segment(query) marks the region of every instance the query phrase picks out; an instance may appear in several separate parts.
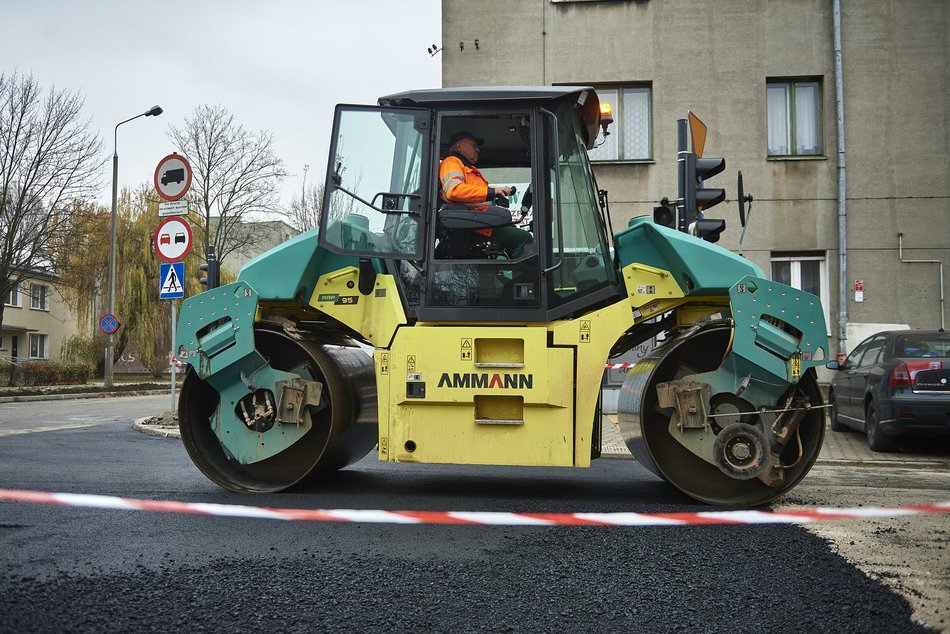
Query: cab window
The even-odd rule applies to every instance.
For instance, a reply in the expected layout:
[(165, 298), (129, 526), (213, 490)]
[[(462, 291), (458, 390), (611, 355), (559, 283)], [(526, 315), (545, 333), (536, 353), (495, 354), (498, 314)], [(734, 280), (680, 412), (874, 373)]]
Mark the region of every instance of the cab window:
[(427, 148), (429, 114), (428, 110), (351, 106), (337, 106), (320, 231), (320, 244), (337, 253), (378, 257), (420, 258), (422, 250), (422, 212), (428, 177), (425, 167), (428, 163)]

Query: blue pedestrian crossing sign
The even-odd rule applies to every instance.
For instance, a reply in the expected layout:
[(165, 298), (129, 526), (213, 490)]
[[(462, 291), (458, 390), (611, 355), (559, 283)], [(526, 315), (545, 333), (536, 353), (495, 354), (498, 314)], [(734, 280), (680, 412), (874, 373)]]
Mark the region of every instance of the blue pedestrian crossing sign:
[(175, 263), (162, 263), (160, 266), (160, 284), (161, 284), (159, 296), (160, 299), (184, 298), (184, 262), (177, 262)]

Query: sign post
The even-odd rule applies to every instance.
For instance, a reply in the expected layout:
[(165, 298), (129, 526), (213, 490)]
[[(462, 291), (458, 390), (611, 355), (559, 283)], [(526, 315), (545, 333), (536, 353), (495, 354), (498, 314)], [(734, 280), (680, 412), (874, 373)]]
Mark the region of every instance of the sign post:
[[(176, 394), (177, 372), (177, 364), (171, 361), (171, 411), (176, 410)], [(171, 339), (172, 355), (175, 354), (174, 349), (176, 338), (176, 329), (177, 299), (173, 299), (171, 305)], [(175, 359), (175, 356), (170, 356), (170, 359)]]
[(163, 262), (160, 266), (160, 299), (171, 299), (171, 334), (172, 348), (169, 355), (171, 370), (171, 404), (173, 411), (176, 406), (177, 360), (174, 348), (176, 333), (177, 299), (184, 297), (184, 259), (190, 251), (194, 239), (189, 222), (177, 214), (188, 215), (188, 202), (182, 199), (189, 190), (192, 179), (192, 169), (186, 158), (174, 152), (161, 160), (156, 168), (154, 175), (155, 190), (165, 202), (159, 203), (159, 215), (166, 218), (159, 223), (154, 235), (155, 251)]

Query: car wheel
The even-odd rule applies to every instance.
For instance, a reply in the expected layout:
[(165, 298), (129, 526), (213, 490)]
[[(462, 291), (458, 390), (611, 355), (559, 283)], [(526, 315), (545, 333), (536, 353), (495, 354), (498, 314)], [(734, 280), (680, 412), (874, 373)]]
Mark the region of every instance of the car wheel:
[(888, 436), (884, 435), (881, 429), (876, 411), (873, 404), (868, 406), (866, 421), (866, 432), (869, 446), (873, 451), (882, 452), (890, 452), (894, 450), (895, 440), (894, 436)]
[(832, 390), (829, 394), (829, 400), (830, 406), (829, 410), (830, 426), (831, 431), (842, 432), (848, 431), (848, 427), (842, 423), (840, 421), (838, 417), (838, 410), (835, 395)]

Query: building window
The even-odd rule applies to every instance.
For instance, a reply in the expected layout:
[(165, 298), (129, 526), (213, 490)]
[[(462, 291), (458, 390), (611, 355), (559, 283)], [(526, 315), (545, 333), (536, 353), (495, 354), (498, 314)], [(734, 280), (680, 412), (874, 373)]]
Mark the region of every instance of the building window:
[(35, 359), (46, 359), (48, 355), (47, 341), (48, 337), (44, 334), (31, 334), (29, 335), (30, 339), (30, 358)]
[(826, 334), (830, 334), (829, 304), (827, 270), (826, 261), (824, 253), (773, 253), (771, 260), (771, 276), (773, 280), (813, 294), (820, 298), (826, 323)]
[(31, 302), (31, 308), (38, 310), (49, 310), (49, 287), (41, 284), (31, 284), (30, 288)]
[(6, 306), (21, 307), (21, 302), (19, 290), (17, 286), (16, 286), (8, 292), (4, 298), (4, 303)]
[(822, 154), (821, 135), (821, 83), (817, 78), (804, 80), (768, 80), (767, 86), (768, 132), (768, 156), (813, 156)]
[(650, 86), (606, 86), (597, 88), (597, 93), (601, 102), (612, 104), (614, 121), (607, 130), (611, 133), (605, 137), (599, 137), (595, 148), (587, 152), (591, 161), (628, 161), (652, 159), (652, 90)]
[(2, 351), (6, 350), (6, 339), (4, 336), (0, 335), (0, 351)]

